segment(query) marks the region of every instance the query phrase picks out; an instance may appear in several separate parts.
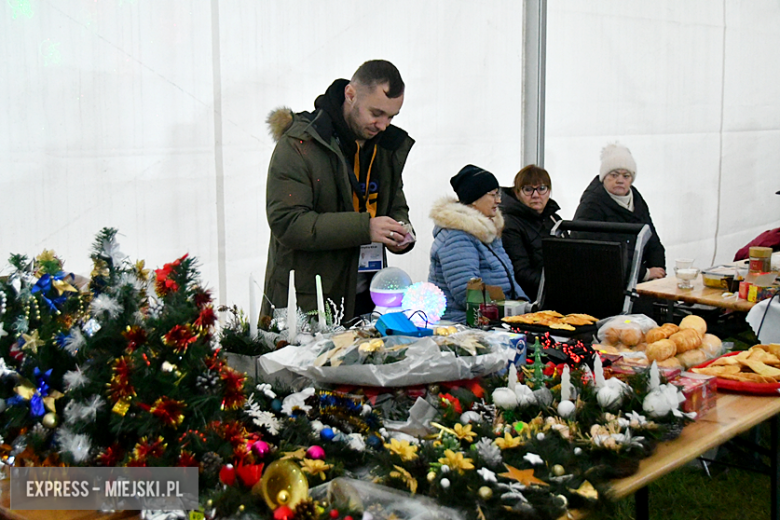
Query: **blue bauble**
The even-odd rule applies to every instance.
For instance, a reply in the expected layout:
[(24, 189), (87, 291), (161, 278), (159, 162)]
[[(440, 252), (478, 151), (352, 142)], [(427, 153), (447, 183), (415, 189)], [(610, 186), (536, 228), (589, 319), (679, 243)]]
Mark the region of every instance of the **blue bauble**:
[(327, 441), (331, 441), (335, 437), (335, 433), (331, 428), (327, 427), (325, 427), (320, 431), (320, 435), (323, 440)]
[(374, 449), (378, 449), (382, 448), (384, 443), (382, 438), (377, 435), (369, 435), (366, 440), (367, 444)]
[(273, 399), (271, 403), (271, 407), (273, 411), (278, 412), (280, 412), (282, 408), (282, 402), (278, 399)]

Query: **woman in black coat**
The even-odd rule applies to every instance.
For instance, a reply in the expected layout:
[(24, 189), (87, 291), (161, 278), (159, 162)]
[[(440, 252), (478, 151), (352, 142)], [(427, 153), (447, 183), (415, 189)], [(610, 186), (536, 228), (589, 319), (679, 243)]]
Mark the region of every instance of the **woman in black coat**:
[(503, 194), (501, 206), (505, 222), (503, 237), (503, 245), (512, 262), (516, 281), (525, 292), (533, 299), (537, 295), (543, 266), (542, 239), (550, 236), (550, 232), (555, 223), (561, 219), (557, 213), (560, 209), (559, 205), (550, 198), (552, 189), (550, 176), (547, 171), (535, 165), (528, 165), (519, 171), (515, 177), (513, 188), (502, 188)]
[[(594, 178), (583, 194), (573, 220), (580, 220), (640, 224), (648, 224), (653, 232), (643, 251), (638, 278), (639, 282), (665, 277), (665, 251), (651, 218), (649, 208), (638, 190), (632, 185), (636, 175), (636, 164), (628, 148), (617, 143), (607, 145), (602, 151), (600, 174)], [(615, 241), (624, 241), (626, 236), (618, 234), (613, 236), (608, 235), (600, 238)], [(630, 263), (633, 259), (633, 245), (628, 252)]]

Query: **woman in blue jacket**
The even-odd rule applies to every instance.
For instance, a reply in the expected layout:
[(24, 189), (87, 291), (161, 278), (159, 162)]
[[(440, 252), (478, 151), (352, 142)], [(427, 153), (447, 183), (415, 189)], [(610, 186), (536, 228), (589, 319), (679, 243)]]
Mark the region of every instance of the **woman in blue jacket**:
[(498, 208), (501, 195), (498, 181), (492, 173), (473, 165), (467, 165), (449, 181), (458, 196), (457, 200), (450, 197), (437, 201), (429, 214), (434, 221), (434, 240), (430, 254), (429, 282), (436, 284), (444, 293), (447, 299), (447, 308), (442, 319), (466, 323), (466, 285), (471, 278), (481, 278), (484, 284), (500, 286), (508, 300), (529, 299), (516, 282), (512, 270), (512, 264), (503, 247), (500, 236), (504, 226), (504, 220)]

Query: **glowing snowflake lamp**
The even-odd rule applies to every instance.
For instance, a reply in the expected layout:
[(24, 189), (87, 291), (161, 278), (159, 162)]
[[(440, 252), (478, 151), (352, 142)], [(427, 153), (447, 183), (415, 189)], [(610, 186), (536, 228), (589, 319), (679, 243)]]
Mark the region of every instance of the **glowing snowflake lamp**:
[(406, 272), (399, 268), (395, 267), (388, 267), (381, 270), (373, 277), (370, 287), (370, 295), (376, 307), (376, 311), (384, 314), (387, 310), (400, 307), (403, 301), (404, 291), (413, 284), (411, 278)]
[[(418, 282), (407, 288), (404, 294), (402, 302), (402, 307), (415, 325), (422, 327), (426, 325), (426, 317), (428, 325), (438, 323), (446, 308), (446, 298), (440, 288), (434, 284), (429, 282)], [(423, 315), (416, 311), (423, 311)]]

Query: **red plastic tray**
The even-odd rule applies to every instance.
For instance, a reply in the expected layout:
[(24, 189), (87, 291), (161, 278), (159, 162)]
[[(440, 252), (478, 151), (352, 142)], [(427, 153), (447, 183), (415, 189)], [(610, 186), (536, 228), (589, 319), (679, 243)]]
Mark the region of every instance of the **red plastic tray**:
[[(762, 383), (744, 382), (716, 377), (717, 381), (717, 389), (749, 394), (760, 395), (771, 395), (780, 396), (780, 383)], [(717, 358), (698, 365), (696, 368), (703, 368), (713, 363)], [(720, 357), (727, 357), (736, 355), (740, 352), (731, 352)]]

